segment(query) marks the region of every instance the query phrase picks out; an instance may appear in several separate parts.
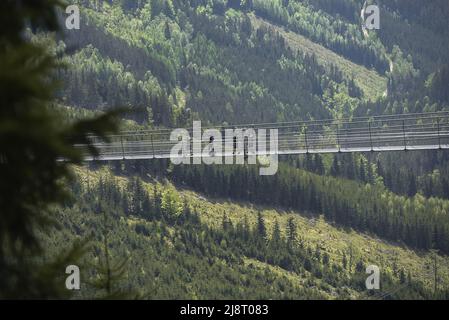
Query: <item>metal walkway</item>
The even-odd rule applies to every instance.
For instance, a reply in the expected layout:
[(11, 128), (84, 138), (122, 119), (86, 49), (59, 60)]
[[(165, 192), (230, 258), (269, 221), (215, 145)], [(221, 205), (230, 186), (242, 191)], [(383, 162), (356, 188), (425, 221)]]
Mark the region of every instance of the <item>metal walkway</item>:
[[(211, 157), (224, 157), (260, 155), (295, 155), (313, 153), (382, 152), (397, 151), (428, 150), (449, 149), (449, 112), (411, 114), (365, 118), (359, 118), (340, 120), (304, 121), (277, 123), (254, 124), (209, 128), (201, 128), (201, 135), (205, 129), (215, 129), (224, 136), (215, 140), (211, 143), (209, 136), (205, 136), (201, 139), (195, 138), (193, 128), (184, 129), (191, 138), (188, 143), (191, 151), (175, 155), (180, 158)], [(170, 135), (173, 129), (162, 129), (125, 132), (107, 137), (108, 142), (101, 141), (98, 137), (91, 137), (92, 142), (99, 152), (99, 156), (94, 158), (86, 156), (85, 161), (104, 161), (146, 159), (170, 159), (172, 149), (179, 141), (170, 141)], [(253, 140), (249, 138), (237, 142), (244, 148), (236, 148), (234, 137), (225, 134), (231, 130), (243, 130), (248, 137), (255, 135), (260, 138), (266, 139), (266, 150)], [(278, 134), (278, 149), (270, 148), (270, 130), (276, 130)], [(233, 146), (235, 150), (224, 149), (225, 142)], [(219, 145), (223, 146), (221, 152), (214, 150), (220, 150)], [(78, 148), (86, 148), (82, 145), (77, 145)]]

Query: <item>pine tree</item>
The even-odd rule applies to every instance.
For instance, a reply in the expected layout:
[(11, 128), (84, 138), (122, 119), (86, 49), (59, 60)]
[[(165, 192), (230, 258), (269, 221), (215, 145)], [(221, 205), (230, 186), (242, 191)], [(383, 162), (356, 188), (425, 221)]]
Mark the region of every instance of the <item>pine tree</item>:
[(281, 241), (281, 233), (279, 223), (276, 219), (275, 224), (273, 229), (272, 240), (277, 246)]
[(264, 240), (267, 238), (265, 223), (262, 213), (259, 211), (257, 215), (257, 237)]
[(294, 220), (291, 216), (288, 220), (287, 225), (287, 240), (290, 246), (294, 245), (296, 242), (297, 236), (296, 225)]

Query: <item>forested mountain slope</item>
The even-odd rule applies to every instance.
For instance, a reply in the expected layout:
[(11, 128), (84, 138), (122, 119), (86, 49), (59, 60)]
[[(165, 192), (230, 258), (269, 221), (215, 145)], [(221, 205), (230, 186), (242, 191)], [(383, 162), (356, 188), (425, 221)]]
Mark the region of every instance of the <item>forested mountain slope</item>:
[[(110, 246), (116, 256), (144, 257), (122, 281), (121, 289), (134, 289), (151, 298), (368, 298), (363, 288), (363, 267), (368, 263), (383, 263), (387, 271), (386, 288), (376, 298), (447, 298), (447, 270), (442, 267), (436, 290), (432, 288), (430, 258), (431, 250), (439, 250), (441, 265), (449, 252), (449, 157), (447, 151), (413, 153), (333, 155), (283, 158), (279, 174), (271, 178), (259, 177), (255, 168), (246, 166), (223, 168), (202, 166), (174, 167), (165, 162), (129, 161), (108, 164), (121, 179), (109, 177), (100, 183), (99, 172), (78, 172), (80, 181), (74, 188), (79, 201), (67, 205), (61, 218), (65, 225), (60, 234), (69, 239), (90, 235), (100, 242), (104, 235), (92, 231), (106, 215), (117, 232)], [(68, 67), (57, 75), (64, 83), (57, 96), (72, 118), (126, 105), (134, 110), (126, 126), (133, 128), (190, 126), (194, 119), (210, 125), (362, 117), (377, 115), (449, 110), (448, 33), (446, 18), (449, 6), (445, 0), (428, 2), (401, 0), (381, 1), (381, 29), (364, 34), (361, 27), (360, 12), (365, 0), (196, 0), (106, 1), (78, 0), (81, 7), (81, 31), (69, 30), (57, 43), (57, 48), (68, 53), (63, 59)], [(132, 203), (143, 187), (125, 177), (138, 176), (148, 182), (148, 175), (161, 181), (168, 179), (179, 188), (189, 188), (209, 199), (200, 201), (197, 194), (177, 191), (166, 185), (153, 195), (152, 185), (145, 185), (152, 201), (139, 198), (139, 204)], [(249, 204), (271, 208), (263, 214), (266, 224), (256, 223), (258, 211), (247, 208)], [(245, 206), (210, 202), (215, 198), (246, 202)], [(295, 222), (295, 233), (287, 232), (287, 216)], [(279, 221), (281, 240), (274, 236), (275, 219)], [(157, 204), (167, 192), (167, 207)], [(294, 249), (288, 239), (294, 235), (298, 242)], [(209, 287), (202, 284), (206, 276), (213, 279)], [(342, 244), (349, 240), (355, 244), (351, 250)], [(92, 257), (99, 259), (102, 250), (97, 248)], [(352, 251), (358, 251), (348, 263)], [(400, 290), (391, 293), (390, 286)], [(282, 209), (293, 213), (281, 214)], [(92, 182), (85, 175), (92, 175)]]
[[(219, 200), (207, 200), (193, 192), (176, 190), (169, 182), (157, 183), (147, 177), (147, 182), (134, 178), (117, 177), (105, 169), (93, 171), (75, 168), (79, 182), (72, 186), (76, 200), (70, 202), (58, 216), (62, 228), (49, 239), (48, 246), (57, 251), (63, 243), (88, 236), (93, 238), (82, 269), (89, 284), (102, 276), (102, 266), (107, 256), (113, 266), (124, 264), (125, 272), (113, 279), (113, 288), (123, 294), (136, 295), (142, 298), (201, 299), (209, 298), (232, 299), (365, 299), (433, 298), (435, 256), (421, 252), (415, 252), (401, 246), (390, 244), (376, 238), (336, 228), (320, 218), (303, 218), (296, 213)], [(382, 268), (382, 290), (375, 292), (364, 290), (365, 267), (373, 262)], [(446, 257), (437, 256), (438, 280), (438, 297), (447, 298), (445, 289), (449, 280)], [(100, 296), (104, 293), (91, 285), (80, 292), (81, 297)], [(110, 250), (105, 253), (105, 244)]]
[[(188, 118), (201, 116), (202, 120), (217, 123), (268, 121), (292, 119), (328, 118), (335, 115), (350, 117), (357, 108), (357, 115), (405, 111), (418, 112), (442, 109), (434, 104), (432, 97), (443, 90), (432, 74), (442, 67), (449, 50), (445, 45), (443, 21), (439, 13), (431, 25), (440, 26), (433, 36), (418, 34), (431, 28), (422, 25), (423, 18), (399, 14), (399, 10), (406, 6), (401, 2), (396, 5), (383, 4), (381, 12), (384, 24), (379, 32), (370, 32), (368, 38), (364, 37), (359, 22), (360, 1), (341, 0), (335, 1), (248, 1), (242, 4), (238, 1), (158, 1), (130, 2), (82, 1), (82, 32), (68, 31), (64, 40), (69, 51), (77, 53), (68, 61), (74, 68), (63, 78), (69, 80), (62, 95), (69, 104), (89, 108), (102, 108), (125, 104), (144, 107), (149, 112), (138, 117), (143, 124), (153, 118), (156, 124), (169, 125), (184, 124)], [(382, 77), (388, 78), (388, 91), (391, 96), (391, 106), (380, 98), (385, 92)], [(390, 24), (390, 15), (397, 25), (411, 31), (407, 33)], [(375, 59), (385, 60), (385, 66), (375, 68)], [(425, 15), (440, 9), (440, 4), (420, 14)], [(363, 92), (373, 101), (365, 104)], [(434, 37), (442, 37), (432, 40), (433, 45), (422, 44)], [(323, 71), (322, 64), (335, 66)], [(265, 21), (264, 28), (258, 28), (260, 21)], [(394, 41), (388, 35), (397, 36)]]
[[(89, 44), (97, 47), (98, 52), (84, 63), (75, 60), (71, 64), (75, 66), (68, 77), (73, 79), (64, 93), (69, 103), (84, 107), (109, 106), (124, 103), (150, 107), (156, 124), (173, 125), (183, 122), (188, 115), (184, 114), (187, 109), (192, 111), (193, 116), (200, 114), (203, 121), (236, 123), (293, 119), (330, 118), (330, 109), (347, 108), (345, 115), (349, 116), (356, 103), (356, 98), (361, 95), (360, 90), (347, 75), (343, 75), (337, 68), (325, 70), (313, 57), (305, 56), (286, 46), (284, 38), (269, 29), (253, 29), (249, 16), (239, 10), (229, 9), (221, 15), (211, 12), (209, 6), (181, 2), (173, 4), (174, 14), (157, 13), (155, 5), (148, 4), (138, 10), (132, 11), (104, 5), (99, 10), (89, 9), (84, 11), (88, 25), (83, 26), (87, 32), (74, 33), (68, 32), (66, 41), (67, 47), (81, 49)], [(119, 68), (127, 68), (127, 73), (122, 72), (118, 80), (122, 89), (108, 93), (108, 81), (99, 73), (103, 68), (98, 57), (105, 62), (109, 60)], [(143, 87), (152, 78), (151, 92), (144, 93), (132, 78), (142, 82)], [(130, 96), (129, 89), (136, 93)]]
[(367, 99), (375, 99), (380, 97), (385, 92), (387, 79), (378, 74), (375, 70), (369, 70), (365, 67), (357, 64), (312, 41), (299, 34), (285, 30), (281, 27), (274, 25), (267, 21), (252, 14), (250, 14), (251, 21), (254, 28), (267, 28), (277, 31), (285, 40), (287, 45), (289, 45), (293, 50), (301, 52), (304, 54), (315, 55), (319, 63), (329, 67), (336, 66), (345, 74), (349, 77), (353, 79), (356, 85), (361, 88)]

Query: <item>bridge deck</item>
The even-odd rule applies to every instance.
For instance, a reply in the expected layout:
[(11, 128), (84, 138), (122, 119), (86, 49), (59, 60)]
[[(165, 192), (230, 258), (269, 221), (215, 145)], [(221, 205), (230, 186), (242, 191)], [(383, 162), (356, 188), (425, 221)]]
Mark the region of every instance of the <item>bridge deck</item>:
[[(175, 157), (229, 157), (245, 155), (297, 155), (311, 153), (381, 152), (400, 151), (449, 149), (449, 112), (399, 115), (336, 121), (332, 120), (261, 124), (240, 125), (231, 127), (221, 127), (216, 129), (223, 136), (217, 138), (211, 143), (208, 135), (204, 135), (201, 140), (195, 138), (193, 127), (184, 130), (190, 137), (187, 143), (188, 151), (183, 154), (171, 155), (172, 148), (180, 141), (169, 140), (172, 130), (168, 129), (126, 132), (108, 137), (109, 142), (105, 142), (96, 137), (91, 137), (91, 142), (99, 152), (99, 156), (94, 158), (86, 155), (85, 160), (110, 161), (128, 159), (161, 159)], [(241, 135), (236, 145), (233, 137), (238, 135), (227, 132), (231, 130), (243, 130), (248, 135), (245, 140)], [(271, 129), (277, 132), (276, 147), (270, 140)], [(261, 139), (266, 141), (266, 148), (260, 143)], [(85, 148), (85, 145), (78, 145), (79, 148)], [(204, 130), (199, 129), (202, 135)]]

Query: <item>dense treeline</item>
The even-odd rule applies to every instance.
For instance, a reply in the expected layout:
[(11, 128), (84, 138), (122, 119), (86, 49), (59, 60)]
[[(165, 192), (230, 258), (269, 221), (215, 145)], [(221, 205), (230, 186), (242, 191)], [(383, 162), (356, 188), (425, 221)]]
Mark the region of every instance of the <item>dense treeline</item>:
[(360, 15), (361, 5), (360, 1), (354, 0), (309, 0), (308, 2), (314, 7), (322, 10), (333, 16), (337, 15), (342, 17), (352, 23), (356, 24), (360, 22)]
[(449, 199), (449, 157), (449, 153), (445, 151), (426, 151), (420, 152), (374, 153), (357, 155), (345, 154), (338, 154), (330, 156), (325, 156), (327, 164), (325, 166), (321, 155), (315, 155), (301, 158), (295, 157), (291, 157), (288, 162), (292, 166), (306, 170), (319, 175), (325, 175), (344, 178), (374, 185), (384, 186), (389, 190), (399, 195), (403, 195), (409, 197), (413, 197), (418, 193), (428, 198), (435, 197)]
[[(88, 234), (100, 226), (102, 212), (112, 216), (110, 228), (110, 240), (114, 256), (129, 246), (134, 250), (127, 252), (130, 271), (126, 282), (116, 283), (124, 290), (133, 290), (148, 298), (219, 298), (236, 299), (241, 298), (274, 299), (318, 299), (330, 296), (341, 299), (350, 298), (357, 291), (362, 297), (396, 299), (445, 297), (446, 292), (431, 293), (412, 277), (412, 273), (397, 268), (393, 273), (387, 272), (382, 274), (382, 291), (374, 293), (365, 291), (365, 261), (361, 260), (351, 251), (344, 253), (337, 261), (331, 260), (328, 254), (318, 247), (312, 247), (302, 241), (291, 218), (283, 231), (277, 222), (271, 230), (267, 228), (262, 214), (258, 215), (256, 223), (250, 225), (246, 217), (233, 224), (224, 211), (220, 228), (214, 228), (203, 224), (197, 212), (200, 208), (193, 207), (174, 190), (167, 186), (147, 189), (139, 178), (130, 178), (125, 186), (109, 175), (100, 176), (98, 183), (75, 183), (72, 188), (77, 199), (75, 203), (68, 203), (63, 216), (68, 229), (74, 228), (78, 235)], [(245, 264), (243, 260), (248, 258), (272, 266), (277, 266), (305, 279), (299, 287), (287, 277), (278, 275), (268, 268), (262, 269), (256, 267), (253, 263)], [(81, 210), (87, 217), (88, 223), (81, 225), (77, 223)], [(133, 221), (131, 225), (132, 231), (121, 222), (124, 218)], [(93, 259), (100, 252), (93, 251)], [(402, 290), (392, 290), (400, 285)]]
[[(232, 170), (228, 170), (215, 167), (181, 167), (177, 166), (172, 169), (171, 177), (177, 182), (191, 187), (198, 191), (214, 197), (229, 197), (236, 200), (241, 200), (268, 205), (275, 205), (294, 209), (301, 212), (308, 212), (312, 215), (324, 214), (325, 218), (340, 225), (351, 227), (357, 230), (370, 232), (387, 239), (401, 241), (413, 247), (423, 249), (438, 249), (449, 253), (448, 222), (448, 202), (434, 198), (426, 199), (420, 195), (410, 198), (398, 196), (386, 190), (382, 187), (329, 177), (323, 177), (300, 170), (282, 166), (278, 174), (273, 177), (259, 177), (256, 169), (243, 167)], [(409, 193), (417, 193), (410, 185)]]
[[(267, 122), (292, 119), (328, 118), (338, 110), (346, 110), (345, 105), (353, 105), (362, 94), (352, 79), (346, 77), (334, 66), (323, 68), (313, 56), (305, 56), (292, 51), (285, 43), (284, 39), (271, 30), (263, 29), (254, 30), (248, 17), (241, 12), (226, 7), (222, 14), (215, 14), (200, 3), (164, 2), (169, 6), (161, 11), (156, 1), (139, 6), (137, 11), (131, 4), (123, 3), (124, 12), (119, 6), (109, 6), (100, 2), (95, 5), (85, 1), (84, 19), (89, 22), (82, 26), (87, 32), (67, 33), (65, 41), (68, 49), (82, 50), (69, 59), (71, 72), (61, 75), (69, 86), (63, 93), (67, 98), (65, 103), (89, 107), (109, 107), (116, 103), (125, 103), (151, 112), (134, 116), (141, 124), (151, 117), (155, 124), (169, 126), (182, 125), (192, 118), (197, 118), (214, 123)], [(99, 51), (90, 54), (89, 44)]]
[(63, 89), (60, 94), (66, 104), (91, 109), (102, 109), (120, 106), (128, 106), (134, 109), (133, 117), (138, 123), (147, 124), (154, 122), (159, 125), (170, 126), (174, 124), (174, 104), (169, 102), (173, 96), (173, 90), (175, 78), (173, 68), (165, 59), (142, 48), (129, 45), (126, 41), (107, 34), (93, 24), (86, 24), (82, 26), (85, 32), (77, 33), (68, 32), (64, 40), (66, 48), (72, 51), (76, 49), (76, 53), (66, 58), (69, 69), (61, 72), (60, 77), (65, 80)]
[[(188, 187), (212, 197), (229, 198), (239, 201), (244, 201), (271, 206), (278, 206), (295, 210), (313, 216), (323, 215), (329, 221), (364, 232), (370, 232), (382, 238), (399, 241), (418, 249), (436, 249), (446, 253), (449, 249), (449, 223), (447, 213), (449, 209), (449, 201), (436, 198), (425, 198), (429, 192), (429, 184), (433, 185), (432, 194), (441, 193), (443, 197), (447, 197), (447, 179), (443, 176), (440, 185), (429, 182), (434, 176), (420, 177), (392, 166), (394, 171), (385, 171), (380, 163), (371, 163), (368, 159), (361, 157), (355, 160), (349, 155), (334, 158), (330, 167), (326, 167), (319, 156), (306, 158), (295, 165), (304, 169), (295, 169), (292, 165), (282, 164), (277, 175), (270, 177), (260, 177), (256, 167), (243, 166), (232, 168), (225, 168), (213, 166), (171, 166), (168, 161), (154, 162), (145, 161), (125, 162), (124, 168), (116, 162), (113, 168), (117, 174), (138, 175), (143, 177), (149, 173), (162, 177), (169, 177), (179, 185)], [(400, 196), (390, 190), (405, 195)], [(392, 156), (388, 161), (394, 161)]]
[(447, 1), (443, 0), (438, 0), (427, 3), (417, 0), (410, 1), (405, 0), (389, 1), (379, 1), (383, 8), (381, 12), (382, 16), (381, 28), (378, 33), (379, 37), (386, 48), (391, 52), (395, 46), (399, 46), (406, 56), (413, 60), (414, 65), (421, 70), (424, 76), (432, 72), (441, 65), (446, 64), (449, 56), (449, 49), (447, 45), (447, 13), (449, 9)]
[[(144, 81), (138, 81), (131, 72), (125, 71), (123, 65), (116, 61), (112, 61), (101, 56), (98, 50), (89, 45), (67, 59), (68, 63), (76, 67), (61, 71), (60, 77), (63, 78), (69, 77), (72, 81), (66, 83), (63, 90), (60, 94), (63, 101), (70, 101), (71, 106), (82, 107), (88, 109), (103, 110), (110, 106), (127, 106), (133, 109), (132, 118), (139, 123), (145, 124), (153, 122), (152, 113), (152, 109), (148, 108), (149, 105), (155, 106), (155, 113), (160, 101), (155, 101), (161, 91), (156, 80), (152, 77), (151, 73), (146, 74)], [(161, 117), (157, 117), (158, 123), (167, 123)], [(168, 110), (169, 106), (167, 102), (165, 106)]]
[(422, 27), (443, 35), (447, 35), (449, 31), (447, 27), (447, 17), (449, 14), (449, 3), (444, 0), (433, 0), (431, 5), (425, 5), (419, 0), (391, 0), (386, 1), (381, 1), (382, 4), (391, 10), (400, 14), (409, 21), (415, 22)]
[[(301, 1), (253, 0), (253, 7), (256, 13), (262, 17), (269, 19), (277, 23), (288, 26), (294, 31), (304, 35), (316, 42), (323, 44), (326, 47), (359, 64), (365, 65), (369, 68), (374, 68), (381, 74), (388, 70), (388, 61), (385, 55), (385, 49), (382, 44), (376, 39), (365, 40), (359, 23), (353, 24), (330, 15), (321, 10), (315, 11)], [(332, 2), (333, 6), (340, 6), (340, 3)]]

